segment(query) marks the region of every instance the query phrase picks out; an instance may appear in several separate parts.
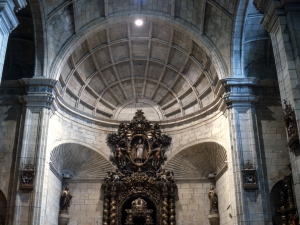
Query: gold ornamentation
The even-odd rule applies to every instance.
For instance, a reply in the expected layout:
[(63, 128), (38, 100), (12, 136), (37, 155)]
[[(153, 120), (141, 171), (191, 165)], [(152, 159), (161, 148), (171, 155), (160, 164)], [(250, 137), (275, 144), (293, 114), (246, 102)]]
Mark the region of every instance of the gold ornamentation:
[(166, 197), (163, 199), (162, 214), (162, 224), (164, 225), (168, 225), (168, 200)]
[(148, 209), (147, 208), (147, 202), (144, 200), (140, 198), (138, 198), (132, 202), (132, 208), (130, 209), (126, 209), (127, 216), (125, 225), (131, 225), (135, 224), (133, 222), (134, 218), (139, 217), (137, 218), (141, 218), (146, 222), (143, 224), (148, 225), (153, 225), (153, 222), (151, 216), (150, 216), (153, 211), (154, 210)]
[[(117, 166), (116, 172), (110, 171), (105, 179), (103, 186), (106, 198), (103, 209), (104, 218), (102, 223), (113, 225), (122, 224), (133, 225), (135, 220), (142, 219), (144, 224), (156, 224), (157, 225), (168, 224), (169, 216), (171, 225), (175, 225), (175, 212), (174, 195), (176, 188), (173, 171), (162, 169), (162, 164), (166, 159), (165, 152), (171, 142), (171, 138), (166, 135), (162, 135), (159, 124), (151, 124), (145, 117), (143, 111), (139, 110), (129, 124), (120, 123), (117, 133), (109, 134), (107, 138), (107, 142), (113, 153), (110, 160)], [(130, 200), (132, 204), (131, 210), (127, 208)], [(150, 200), (151, 202), (150, 206), (146, 207)], [(168, 204), (170, 200), (170, 215)], [(127, 212), (126, 218), (123, 213)]]
[(170, 216), (169, 222), (170, 220), (170, 225), (175, 225), (175, 209), (174, 198), (171, 197), (170, 200), (169, 210), (170, 208), (169, 212)]
[(293, 186), (292, 172), (286, 174), (282, 180), (281, 180), (283, 185), (282, 185), (280, 193), (280, 197), (279, 208), (277, 208), (277, 212), (280, 216), (281, 219), (280, 224), (282, 225), (286, 225), (286, 224), (290, 225), (295, 224), (299, 224), (299, 219), (295, 198), (293, 194), (294, 193)]
[(104, 203), (103, 216), (103, 225), (108, 225), (109, 223), (109, 200), (106, 196)]
[(115, 197), (113, 196), (111, 197), (110, 210), (110, 225), (114, 225), (118, 224), (116, 222), (116, 204)]
[(167, 148), (171, 142), (171, 138), (166, 135), (161, 135), (161, 130), (159, 124), (152, 124), (145, 118), (144, 114), (141, 110), (137, 110), (136, 114), (129, 124), (122, 123), (119, 125), (118, 132), (107, 135), (107, 143), (112, 148), (113, 154), (111, 157), (111, 161), (116, 164), (119, 169), (132, 170), (132, 167), (136, 167), (135, 170), (147, 170), (152, 169), (157, 170), (166, 159), (165, 152)]

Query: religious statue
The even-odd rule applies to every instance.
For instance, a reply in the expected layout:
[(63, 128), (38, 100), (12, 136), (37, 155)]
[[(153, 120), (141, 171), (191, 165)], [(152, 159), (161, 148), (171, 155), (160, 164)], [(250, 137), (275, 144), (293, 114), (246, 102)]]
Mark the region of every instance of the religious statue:
[(112, 179), (113, 173), (109, 171), (106, 173), (108, 173), (106, 178), (104, 179), (105, 183), (107, 183), (111, 181), (112, 181)]
[(145, 160), (146, 158), (147, 151), (146, 153), (144, 142), (143, 143), (142, 138), (139, 139), (137, 144), (135, 144), (133, 151), (133, 157), (136, 162), (142, 163), (142, 160)]
[(210, 191), (209, 191), (208, 195), (210, 202), (210, 214), (218, 214), (218, 198), (216, 193), (215, 188), (212, 184), (210, 187)]
[(61, 194), (60, 203), (60, 210), (61, 212), (65, 212), (68, 213), (68, 207), (70, 207), (70, 203), (73, 196), (69, 190), (67, 184)]
[(155, 123), (154, 126), (154, 135), (156, 139), (160, 138), (161, 134), (161, 131), (158, 123)]
[(125, 162), (125, 158), (122, 152), (122, 151), (126, 151), (126, 149), (121, 147), (117, 144), (115, 151), (116, 158), (118, 159), (118, 163), (121, 167), (124, 166)]
[(166, 182), (170, 181), (168, 182), (174, 182), (174, 175), (173, 171), (170, 171), (165, 169), (161, 169), (157, 171), (156, 176), (158, 181)]
[(117, 182), (119, 181), (124, 177), (126, 176), (118, 169), (117, 168), (115, 173), (113, 173), (112, 178), (112, 182)]
[[(127, 124), (121, 122), (116, 133), (111, 133), (107, 135), (107, 143), (113, 153), (110, 157), (110, 159), (116, 167), (115, 170), (108, 172), (103, 184), (105, 200), (103, 207), (103, 225), (112, 225), (121, 224), (128, 225), (140, 224), (149, 225), (160, 224), (175, 225), (175, 194), (176, 186), (173, 171), (162, 168), (162, 164), (168, 159), (165, 153), (170, 145), (172, 138), (162, 133), (158, 123), (152, 124), (146, 119), (142, 110), (138, 110), (132, 120)], [(143, 196), (151, 201), (151, 208), (156, 208), (156, 212), (151, 213), (153, 210), (147, 208), (146, 201), (138, 196)], [(127, 204), (133, 203), (131, 209), (127, 209)], [(127, 214), (125, 217), (124, 210)]]
[(153, 165), (157, 165), (160, 161), (162, 155), (163, 149), (162, 150), (162, 145), (161, 143), (158, 147), (153, 150), (155, 152), (154, 154), (153, 161)]

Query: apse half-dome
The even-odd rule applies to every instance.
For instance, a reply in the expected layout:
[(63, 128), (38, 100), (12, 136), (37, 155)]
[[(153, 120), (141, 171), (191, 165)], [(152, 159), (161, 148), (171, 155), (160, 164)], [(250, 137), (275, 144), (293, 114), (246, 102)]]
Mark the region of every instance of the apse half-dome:
[(147, 112), (152, 112), (147, 117), (156, 120), (165, 120), (177, 118), (196, 112), (212, 104), (219, 92), (221, 87), (218, 81), (218, 75), (209, 54), (188, 36), (174, 27), (154, 22), (145, 22), (141, 27), (137, 27), (132, 20), (132, 23), (120, 23), (98, 31), (77, 46), (64, 65), (59, 78), (59, 89), (60, 97), (65, 104), (87, 114), (107, 118), (122, 120), (126, 117), (126, 113), (133, 113), (138, 108), (148, 108)]

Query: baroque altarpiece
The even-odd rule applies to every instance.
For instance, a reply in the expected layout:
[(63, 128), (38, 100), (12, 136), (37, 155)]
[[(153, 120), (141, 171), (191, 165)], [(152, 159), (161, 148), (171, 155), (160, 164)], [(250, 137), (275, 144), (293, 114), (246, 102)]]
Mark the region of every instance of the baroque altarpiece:
[(175, 196), (176, 186), (173, 172), (162, 168), (163, 163), (167, 160), (165, 153), (171, 145), (171, 138), (161, 132), (159, 124), (151, 124), (145, 117), (142, 111), (138, 110), (129, 124), (120, 123), (117, 133), (109, 134), (107, 138), (107, 142), (113, 153), (110, 159), (116, 167), (115, 171), (110, 171), (103, 186), (104, 190), (103, 224), (118, 225), (124, 224), (126, 225), (143, 224), (148, 225), (152, 224), (159, 225), (167, 224), (171, 225), (175, 225)]

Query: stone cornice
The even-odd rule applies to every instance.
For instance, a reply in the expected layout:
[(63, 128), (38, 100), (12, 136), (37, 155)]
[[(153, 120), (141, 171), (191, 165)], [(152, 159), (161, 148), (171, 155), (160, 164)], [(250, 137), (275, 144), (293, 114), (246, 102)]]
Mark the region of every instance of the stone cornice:
[(283, 16), (285, 16), (288, 12), (293, 11), (300, 11), (300, 1), (298, 0), (280, 0), (282, 1), (276, 0), (254, 0), (253, 2), (256, 8), (265, 14), (261, 22), (262, 26), (269, 32), (271, 33), (275, 33), (276, 31), (276, 26), (278, 19), (278, 17)]
[(53, 80), (54, 79), (42, 78), (26, 78), (19, 80), (19, 81), (21, 85), (26, 87), (26, 89), (27, 95), (20, 96), (19, 98), (20, 102), (27, 106), (29, 108), (34, 111), (39, 111), (44, 108), (46, 108), (50, 109), (52, 105), (54, 98), (55, 100), (56, 94), (54, 88), (55, 85), (57, 81)]
[(227, 78), (220, 80), (222, 84), (223, 84), (225, 88), (225, 92), (223, 95), (223, 99), (227, 106), (228, 107), (249, 107), (254, 103), (258, 101), (258, 96), (254, 95), (254, 90), (252, 89), (258, 85), (258, 80), (257, 78), (253, 78), (249, 77), (251, 78)]
[(17, 10), (16, 8), (16, 11), (22, 10), (21, 9), (26, 7), (27, 3), (26, 0), (14, 0), (14, 2), (16, 6)]
[(11, 0), (3, 1), (4, 0), (0, 1), (0, 12), (1, 10), (0, 17), (0, 29), (3, 35), (4, 34), (8, 34), (14, 29), (18, 26), (19, 23), (16, 16), (14, 12), (15, 3)]

